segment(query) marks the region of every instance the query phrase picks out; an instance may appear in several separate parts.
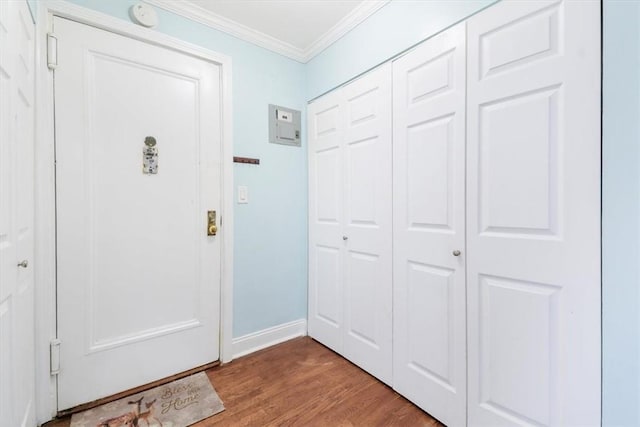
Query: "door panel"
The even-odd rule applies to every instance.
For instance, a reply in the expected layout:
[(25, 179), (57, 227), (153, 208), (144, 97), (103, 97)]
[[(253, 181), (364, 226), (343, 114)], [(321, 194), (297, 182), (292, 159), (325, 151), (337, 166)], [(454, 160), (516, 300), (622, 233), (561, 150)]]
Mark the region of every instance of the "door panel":
[[(480, 180), (480, 201), (482, 208), (480, 212), (481, 232), (519, 234), (556, 235), (558, 204), (558, 153), (563, 148), (559, 146), (557, 123), (563, 120), (558, 110), (560, 98), (559, 87), (554, 87), (519, 95), (480, 106), (479, 111), (481, 155), (479, 160)], [(518, 129), (519, 138), (514, 138), (513, 129)]]
[[(465, 215), (465, 27), (462, 23), (427, 41), (393, 63), (393, 147), (394, 249), (393, 336), (394, 342), (393, 385), (396, 390), (447, 425), (464, 425), (466, 420), (465, 271)], [(452, 255), (455, 249), (463, 253), (459, 256)]]
[(34, 207), (34, 94), (35, 77), (34, 56), (35, 49), (34, 24), (26, 2), (0, 2), (0, 339), (0, 426), (35, 426), (35, 408), (34, 289), (34, 237), (33, 233)]
[(343, 151), (342, 142), (344, 126), (342, 116), (344, 110), (340, 93), (331, 93), (308, 106), (309, 164), (309, 286), (308, 331), (309, 335), (338, 353), (342, 353), (343, 305), (343, 267), (344, 247), (342, 237), (343, 209)]
[(391, 65), (382, 66), (343, 88), (346, 121), (344, 136), (344, 184), (345, 210), (344, 233), (346, 239), (345, 271), (344, 356), (389, 385), (392, 381), (392, 234), (391, 213), (392, 209), (391, 164)]
[[(488, 402), (484, 405), (487, 410), (506, 411), (521, 415), (523, 419), (540, 424), (548, 424), (550, 417), (548, 399), (559, 397), (554, 395), (555, 369), (557, 370), (559, 343), (557, 316), (559, 288), (543, 284), (486, 276), (480, 276), (480, 304), (484, 308), (483, 322), (480, 326), (480, 342), (483, 347), (477, 350), (483, 355), (479, 376), (485, 380), (480, 382), (480, 397)], [(519, 393), (526, 389), (526, 397)], [(515, 393), (514, 384), (518, 385)]]
[[(57, 216), (58, 238), (58, 313), (61, 348), (61, 372), (59, 378), (59, 409), (64, 409), (184, 371), (218, 359), (219, 348), (220, 278), (220, 237), (206, 235), (206, 210), (220, 210), (220, 123), (219, 66), (187, 55), (153, 46), (57, 17), (53, 25), (59, 41), (59, 67), (55, 70)], [(147, 136), (156, 137), (158, 153), (157, 175), (142, 173), (142, 151)]]
[(599, 2), (509, 2), (505, 0), (468, 20), (468, 241), (469, 425), (598, 425), (600, 419), (600, 75)]
[(453, 177), (452, 162), (453, 150), (451, 150), (454, 115), (449, 115), (413, 125), (407, 129), (406, 138), (406, 174), (409, 179), (407, 185), (407, 196), (406, 207), (409, 227), (415, 230), (419, 229), (437, 231), (453, 231), (452, 190), (451, 185)]
[(341, 314), (339, 310), (341, 306), (338, 302), (341, 298), (342, 292), (339, 286), (342, 281), (340, 280), (341, 272), (340, 264), (341, 260), (340, 251), (335, 248), (324, 247), (318, 244), (316, 248), (317, 272), (317, 287), (323, 291), (317, 293), (316, 314), (318, 318), (334, 327), (338, 327), (341, 323)]
[(441, 268), (415, 262), (408, 262), (407, 297), (405, 301), (408, 331), (407, 335), (411, 337), (421, 337), (422, 339), (412, 341), (409, 347), (408, 357), (410, 361), (408, 366), (420, 375), (430, 378), (450, 390), (453, 379), (453, 364), (450, 359), (454, 345), (452, 325), (454, 306), (453, 280), (455, 272), (451, 269)]

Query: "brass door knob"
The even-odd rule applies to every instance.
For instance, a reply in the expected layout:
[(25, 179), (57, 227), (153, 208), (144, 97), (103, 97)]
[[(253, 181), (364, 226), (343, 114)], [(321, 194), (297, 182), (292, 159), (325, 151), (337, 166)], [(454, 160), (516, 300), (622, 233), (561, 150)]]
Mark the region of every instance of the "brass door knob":
[(218, 228), (216, 222), (216, 212), (215, 210), (211, 210), (207, 212), (207, 235), (210, 236), (215, 236), (217, 232)]

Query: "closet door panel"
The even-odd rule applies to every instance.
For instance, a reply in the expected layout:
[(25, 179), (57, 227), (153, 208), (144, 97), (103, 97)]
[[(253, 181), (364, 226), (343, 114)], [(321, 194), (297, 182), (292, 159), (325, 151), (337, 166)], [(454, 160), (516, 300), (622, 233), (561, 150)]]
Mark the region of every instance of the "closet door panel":
[(577, 1), (529, 2), (503, 1), (468, 20), (468, 260), (469, 425), (598, 425), (600, 420), (600, 10), (599, 2)]
[(340, 93), (332, 93), (308, 106), (309, 164), (309, 284), (308, 331), (310, 336), (338, 352), (342, 352), (343, 314), (343, 287), (344, 271), (343, 267), (344, 245), (342, 238), (343, 216), (343, 122), (343, 107)]
[[(429, 413), (447, 425), (464, 425), (466, 420), (465, 272), (465, 25), (460, 24), (429, 40), (393, 63), (393, 106), (394, 288), (394, 388)], [(457, 257), (453, 251), (461, 251)]]
[(392, 378), (392, 250), (391, 119), (391, 66), (387, 63), (343, 88), (345, 124), (344, 137), (344, 219), (345, 255), (344, 356), (386, 383), (391, 384)]

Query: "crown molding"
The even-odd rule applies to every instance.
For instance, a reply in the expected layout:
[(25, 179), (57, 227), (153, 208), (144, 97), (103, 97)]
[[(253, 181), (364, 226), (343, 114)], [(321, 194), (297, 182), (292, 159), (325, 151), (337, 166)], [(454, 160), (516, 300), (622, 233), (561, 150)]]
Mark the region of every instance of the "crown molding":
[(356, 27), (392, 0), (366, 0), (353, 10), (319, 38), (304, 50), (304, 62), (306, 63)]
[(290, 58), (302, 63), (306, 63), (357, 26), (378, 10), (392, 0), (372, 0), (363, 2), (318, 39), (305, 49), (301, 49), (281, 40), (264, 33), (212, 12), (188, 1), (164, 0), (143, 0), (144, 2), (220, 31)]
[(162, 0), (144, 0), (144, 2), (184, 17), (212, 28), (278, 53), (300, 62), (304, 62), (304, 52), (300, 49), (290, 44), (234, 21), (212, 12), (188, 1)]

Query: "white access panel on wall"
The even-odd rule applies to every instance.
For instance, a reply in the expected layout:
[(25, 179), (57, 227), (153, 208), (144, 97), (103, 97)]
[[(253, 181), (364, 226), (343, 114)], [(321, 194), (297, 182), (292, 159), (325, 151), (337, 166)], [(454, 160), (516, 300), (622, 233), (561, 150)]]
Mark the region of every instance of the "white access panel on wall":
[(333, 349), (386, 383), (392, 383), (392, 356), (391, 189), (391, 67), (387, 64), (309, 105), (309, 183), (310, 189), (309, 260), (309, 335)]
[(465, 231), (465, 24), (462, 23), (429, 40), (393, 63), (393, 107), (394, 289), (394, 356), (393, 385), (396, 390), (445, 424), (452, 426), (464, 425), (466, 421), (466, 354)]
[(469, 369), (468, 374), (468, 424), (472, 426), (541, 425), (587, 426), (600, 424), (600, 3), (595, 1), (535, 2), (503, 1), (468, 20), (468, 107), (467, 264)]

